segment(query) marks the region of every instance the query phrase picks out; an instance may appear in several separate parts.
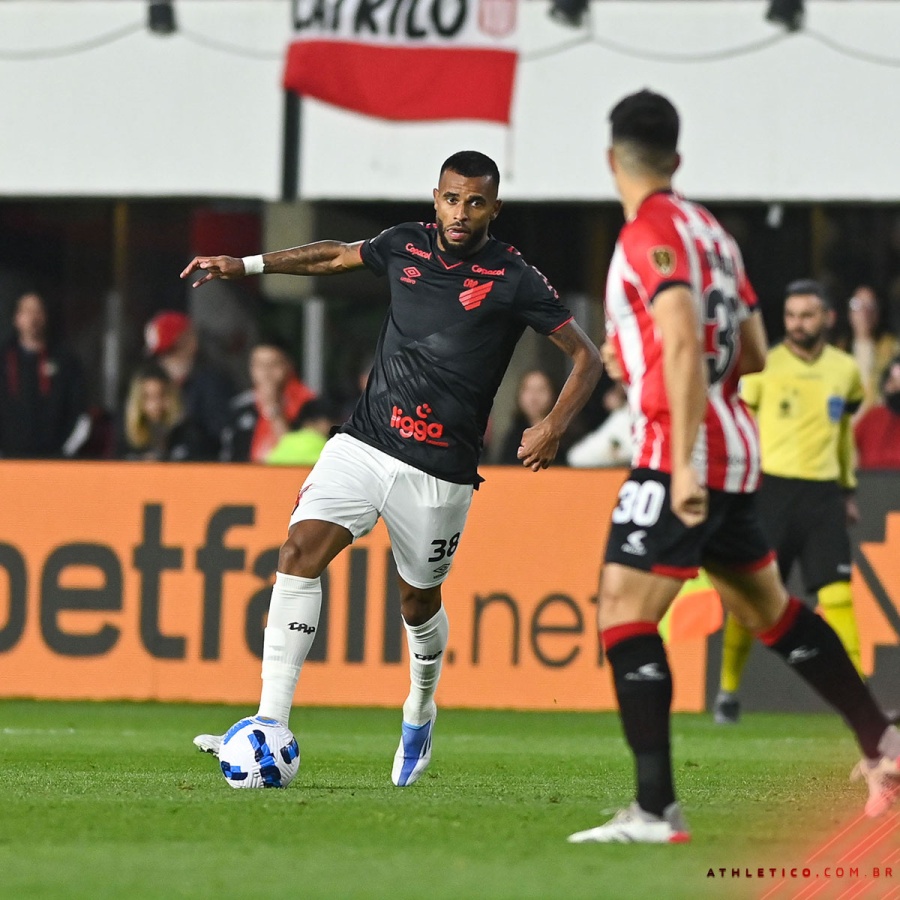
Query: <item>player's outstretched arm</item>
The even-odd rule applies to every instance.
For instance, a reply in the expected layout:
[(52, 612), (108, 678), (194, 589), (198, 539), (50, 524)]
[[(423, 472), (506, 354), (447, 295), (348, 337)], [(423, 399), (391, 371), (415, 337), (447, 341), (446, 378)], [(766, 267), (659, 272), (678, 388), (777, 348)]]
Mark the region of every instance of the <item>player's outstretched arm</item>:
[(337, 274), (361, 267), (363, 263), (360, 251), (363, 242), (348, 244), (336, 241), (322, 241), (287, 249), (270, 252), (258, 256), (238, 258), (227, 256), (196, 256), (182, 272), (181, 278), (187, 278), (197, 272), (203, 273), (193, 284), (194, 288), (214, 279), (233, 280), (256, 274), (323, 275)]
[(557, 454), (560, 438), (590, 397), (599, 379), (603, 367), (599, 350), (575, 322), (571, 321), (550, 335), (550, 339), (572, 359), (573, 367), (553, 408), (542, 421), (524, 432), (518, 455), (524, 466), (536, 471), (548, 467)]

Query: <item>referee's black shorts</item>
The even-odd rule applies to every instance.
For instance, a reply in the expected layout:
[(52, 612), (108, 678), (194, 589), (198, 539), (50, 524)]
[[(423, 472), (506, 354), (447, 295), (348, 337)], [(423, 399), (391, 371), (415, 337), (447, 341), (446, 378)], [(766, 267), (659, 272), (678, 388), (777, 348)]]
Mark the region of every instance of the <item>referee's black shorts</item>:
[(836, 482), (783, 478), (766, 474), (757, 495), (761, 526), (777, 553), (782, 579), (786, 582), (795, 562), (799, 562), (806, 591), (813, 592), (830, 583), (850, 580), (852, 553), (847, 527), (845, 502), (841, 489)]
[(634, 469), (620, 489), (617, 506), (614, 511), (604, 561), (675, 578), (687, 579), (695, 576), (700, 566), (707, 562), (714, 562), (738, 571), (752, 571), (765, 565), (775, 556), (758, 520), (755, 494), (735, 494), (717, 490), (709, 490), (709, 515), (703, 523), (689, 529), (672, 511), (670, 497), (670, 475), (650, 469)]

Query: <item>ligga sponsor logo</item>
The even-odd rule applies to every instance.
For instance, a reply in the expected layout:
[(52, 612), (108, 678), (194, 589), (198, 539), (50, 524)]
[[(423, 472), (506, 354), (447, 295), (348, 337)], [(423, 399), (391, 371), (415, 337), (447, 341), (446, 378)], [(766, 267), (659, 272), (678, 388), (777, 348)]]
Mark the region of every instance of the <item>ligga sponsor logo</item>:
[(427, 443), (436, 446), (448, 447), (448, 442), (441, 440), (443, 436), (443, 427), (441, 423), (427, 421), (428, 416), (432, 414), (432, 408), (427, 404), (421, 404), (415, 410), (417, 419), (407, 414), (398, 406), (393, 406), (390, 427), (398, 430), (401, 437)]

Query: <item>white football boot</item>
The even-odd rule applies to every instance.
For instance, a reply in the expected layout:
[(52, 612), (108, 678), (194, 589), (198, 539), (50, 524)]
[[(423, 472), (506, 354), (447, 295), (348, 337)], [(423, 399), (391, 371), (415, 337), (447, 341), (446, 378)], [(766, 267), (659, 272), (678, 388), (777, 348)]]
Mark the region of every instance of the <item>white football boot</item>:
[(610, 821), (601, 826), (571, 834), (567, 840), (571, 843), (686, 843), (690, 841), (690, 833), (679, 804), (675, 802), (666, 807), (662, 816), (657, 816), (642, 810), (635, 801), (628, 808), (620, 810)]
[(851, 780), (865, 779), (869, 794), (865, 807), (866, 816), (876, 817), (885, 813), (900, 796), (900, 767), (897, 760), (890, 759), (886, 757), (880, 757), (878, 761), (873, 763), (867, 759), (862, 759), (854, 768), (851, 773)]
[(437, 713), (436, 706), (430, 720), (419, 727), (402, 722), (401, 740), (395, 755), (392, 770), (392, 782), (397, 786), (403, 787), (411, 785), (417, 781), (429, 766), (431, 760), (433, 731)]
[(193, 744), (201, 751), (212, 754), (217, 758), (223, 741), (224, 735), (200, 734), (193, 739)]

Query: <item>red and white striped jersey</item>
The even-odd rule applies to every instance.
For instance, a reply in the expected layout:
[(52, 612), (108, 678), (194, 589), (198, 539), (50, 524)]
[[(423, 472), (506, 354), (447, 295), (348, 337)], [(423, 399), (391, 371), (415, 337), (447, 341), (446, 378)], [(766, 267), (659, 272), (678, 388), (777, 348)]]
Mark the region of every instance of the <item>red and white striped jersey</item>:
[(607, 336), (613, 343), (624, 369), (636, 447), (632, 465), (670, 473), (670, 414), (664, 379), (661, 335), (650, 310), (655, 297), (669, 286), (684, 285), (691, 289), (704, 339), (709, 384), (707, 413), (693, 452), (693, 462), (708, 487), (734, 493), (754, 491), (759, 483), (759, 441), (756, 423), (739, 396), (736, 364), (740, 351), (740, 325), (758, 305), (755, 293), (748, 280), (736, 242), (707, 210), (668, 191), (651, 194), (620, 233), (608, 274), (605, 303)]

